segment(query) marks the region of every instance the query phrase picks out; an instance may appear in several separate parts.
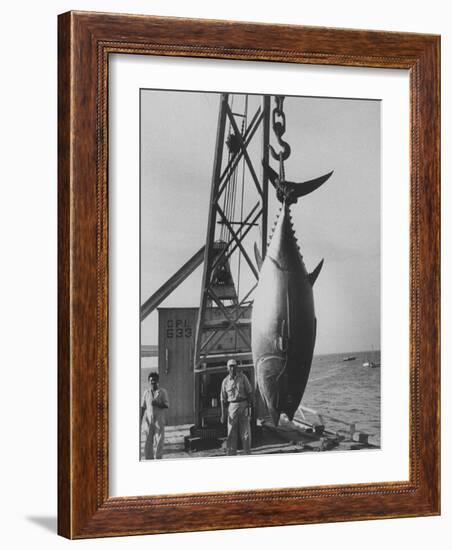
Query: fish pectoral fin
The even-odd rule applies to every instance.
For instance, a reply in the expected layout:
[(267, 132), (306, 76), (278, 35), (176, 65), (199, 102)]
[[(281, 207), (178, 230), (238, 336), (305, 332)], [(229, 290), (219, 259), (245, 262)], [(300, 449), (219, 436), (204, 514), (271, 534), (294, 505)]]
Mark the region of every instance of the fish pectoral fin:
[(279, 352), (286, 353), (288, 348), (289, 332), (288, 321), (285, 319), (281, 319), (279, 334), (276, 339), (276, 346)]
[(254, 253), (259, 272), (260, 271), (262, 266), (263, 260), (257, 245), (257, 243), (254, 243)]
[(322, 268), (324, 261), (324, 259), (322, 259), (314, 270), (309, 274), (308, 273), (308, 278), (311, 285), (312, 286), (313, 286)]
[(293, 182), (293, 188), (294, 186), (293, 192), (294, 196), (298, 198), (306, 195), (312, 192), (317, 189), (330, 178), (333, 173), (333, 171), (317, 178), (303, 182), (297, 183)]

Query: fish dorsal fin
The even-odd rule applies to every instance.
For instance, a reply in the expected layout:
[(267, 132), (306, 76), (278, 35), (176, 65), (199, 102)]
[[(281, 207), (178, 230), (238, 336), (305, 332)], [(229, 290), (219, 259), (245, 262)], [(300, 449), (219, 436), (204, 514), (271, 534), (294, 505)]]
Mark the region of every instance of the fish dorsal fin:
[(322, 259), (314, 270), (309, 274), (308, 273), (308, 278), (311, 284), (311, 286), (313, 286), (320, 272), (324, 262), (324, 259)]
[(254, 243), (254, 253), (256, 261), (258, 268), (259, 272), (261, 270), (262, 264), (263, 262), (262, 257), (258, 248), (257, 243)]

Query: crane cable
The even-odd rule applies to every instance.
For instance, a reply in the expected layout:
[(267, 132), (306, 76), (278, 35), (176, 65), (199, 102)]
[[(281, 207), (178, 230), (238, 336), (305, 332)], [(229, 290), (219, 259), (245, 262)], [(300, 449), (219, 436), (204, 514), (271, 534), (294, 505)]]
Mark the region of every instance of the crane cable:
[[(242, 161), (242, 174), (241, 189), (240, 212), (240, 227), (242, 227), (243, 221), (244, 202), (244, 198), (245, 166), (245, 160), (243, 156)], [(248, 115), (248, 95), (246, 95), (245, 102), (244, 117), (242, 121), (242, 126), (241, 131), (242, 137), (247, 129)], [(242, 251), (239, 249), (238, 265), (237, 278), (237, 295), (239, 299), (240, 293), (240, 282)]]
[[(226, 217), (228, 217), (229, 204), (230, 188), (230, 178), (227, 185), (223, 197), (223, 211)], [(225, 242), (228, 230), (224, 223), (222, 224), (220, 232), (220, 240)], [(229, 122), (227, 134), (229, 137), (231, 134), (231, 129), (232, 125), (230, 119)], [(231, 149), (229, 149), (228, 158), (228, 164), (230, 163), (233, 153)], [(230, 108), (233, 112), (234, 96), (235, 95), (231, 95), (231, 103)]]

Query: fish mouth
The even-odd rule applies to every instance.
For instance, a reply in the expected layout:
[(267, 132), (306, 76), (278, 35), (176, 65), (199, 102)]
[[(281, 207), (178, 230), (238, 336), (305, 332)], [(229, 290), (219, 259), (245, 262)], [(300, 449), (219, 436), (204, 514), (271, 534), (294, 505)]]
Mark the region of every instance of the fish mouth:
[(290, 422), (291, 421), (292, 421), (297, 410), (299, 405), (299, 402), (297, 402), (296, 397), (291, 394), (287, 394), (286, 397), (286, 401), (284, 407), (284, 411), (287, 416)]
[(264, 355), (257, 361), (257, 377), (258, 387), (274, 425), (278, 427), (280, 416), (282, 411), (283, 387), (285, 378), (284, 374), (286, 363), (286, 359), (283, 355)]
[(282, 413), (286, 414), (289, 421), (292, 421), (300, 402), (300, 397), (297, 393), (296, 389), (289, 383), (287, 370), (287, 359), (285, 356), (276, 354), (266, 354), (259, 359), (257, 363), (257, 381), (260, 392), (274, 425), (278, 427), (280, 419)]

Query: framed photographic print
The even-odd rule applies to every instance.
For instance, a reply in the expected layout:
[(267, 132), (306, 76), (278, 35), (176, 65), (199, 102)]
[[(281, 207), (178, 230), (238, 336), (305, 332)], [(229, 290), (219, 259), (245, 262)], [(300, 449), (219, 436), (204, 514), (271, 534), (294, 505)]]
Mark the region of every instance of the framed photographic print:
[(439, 514), (439, 36), (80, 12), (69, 12), (59, 17), (59, 533), (70, 538), (80, 538)]

